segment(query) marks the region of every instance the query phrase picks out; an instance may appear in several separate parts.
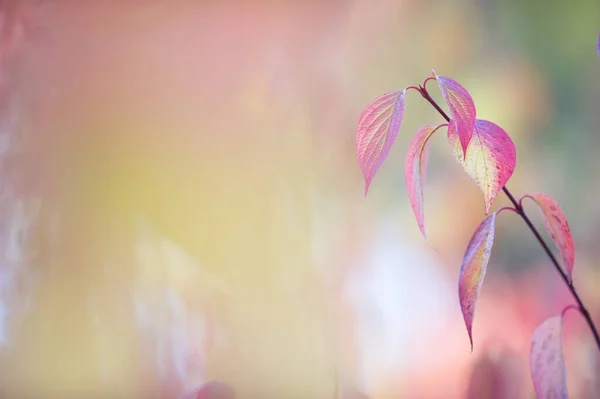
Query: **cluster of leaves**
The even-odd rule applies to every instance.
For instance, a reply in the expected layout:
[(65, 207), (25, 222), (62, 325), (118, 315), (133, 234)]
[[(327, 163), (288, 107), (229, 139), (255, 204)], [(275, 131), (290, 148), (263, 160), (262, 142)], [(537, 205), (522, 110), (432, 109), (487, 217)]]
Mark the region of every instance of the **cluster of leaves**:
[[(495, 221), (498, 214), (505, 210), (513, 210), (527, 221), (522, 204), (523, 199), (528, 198), (534, 201), (540, 209), (545, 227), (562, 258), (562, 270), (558, 269), (568, 285), (572, 287), (571, 275), (574, 265), (574, 243), (565, 215), (555, 200), (546, 194), (541, 193), (523, 196), (517, 203), (505, 187), (515, 168), (516, 162), (515, 145), (507, 133), (499, 126), (489, 121), (477, 118), (474, 101), (466, 89), (453, 79), (434, 73), (419, 86), (409, 86), (402, 90), (385, 93), (372, 101), (363, 111), (358, 122), (356, 140), (358, 160), (364, 176), (366, 195), (374, 177), (386, 159), (399, 131), (405, 108), (405, 96), (409, 88), (417, 91), (439, 111), (448, 123), (435, 126), (427, 125), (419, 128), (409, 146), (405, 162), (405, 180), (410, 201), (421, 233), (427, 239), (424, 220), (423, 199), (429, 139), (439, 130), (446, 129), (448, 142), (458, 162), (483, 193), (486, 217), (476, 230), (467, 246), (460, 271), (458, 285), (459, 300), (470, 343), (473, 351), (472, 327), (477, 299), (481, 289), (494, 240)], [(561, 339), (562, 317), (568, 308), (582, 309), (571, 305), (562, 311), (559, 315), (546, 320), (534, 331), (530, 354), (530, 365), (536, 393), (541, 398), (567, 396), (565, 371)], [(431, 97), (427, 89), (427, 81), (436, 80), (449, 112), (449, 117)], [(504, 189), (516, 207), (504, 207), (489, 215), (490, 208), (495, 198)]]
[[(569, 305), (557, 315), (549, 318), (540, 324), (533, 334), (530, 353), (530, 366), (537, 398), (567, 398), (566, 374), (562, 349), (562, 320), (566, 311), (573, 308), (583, 314), (595, 333), (595, 328), (574, 290), (571, 276), (574, 265), (574, 243), (565, 215), (556, 201), (544, 193), (523, 196), (517, 203), (504, 187), (512, 175), (516, 164), (516, 150), (513, 141), (501, 127), (489, 121), (477, 119), (474, 101), (466, 89), (453, 79), (434, 73), (419, 86), (407, 86), (404, 90), (388, 92), (374, 99), (362, 112), (357, 126), (356, 147), (359, 163), (365, 179), (365, 196), (374, 177), (386, 159), (399, 131), (405, 108), (405, 95), (408, 89), (415, 89), (438, 110), (448, 123), (435, 126), (426, 125), (419, 128), (409, 146), (405, 162), (405, 179), (412, 208), (422, 235), (427, 240), (424, 220), (423, 199), (423, 187), (425, 183), (428, 150), (427, 142), (435, 132), (446, 127), (448, 141), (458, 162), (483, 193), (486, 217), (476, 230), (467, 246), (459, 274), (459, 300), (470, 343), (473, 351), (472, 328), (476, 302), (480, 292), (494, 241), (495, 221), (498, 214), (505, 210), (511, 210), (520, 215), (528, 222), (522, 206), (523, 199), (528, 198), (534, 201), (540, 209), (545, 227), (561, 256), (563, 269), (559, 271), (579, 302), (579, 306)], [(235, 399), (235, 393), (226, 383), (211, 381), (186, 396), (185, 399)], [(429, 95), (426, 86), (429, 80), (436, 80), (450, 114), (450, 118)], [(504, 188), (516, 207), (504, 207), (489, 215), (490, 208), (495, 198)], [(600, 56), (600, 34), (597, 43), (597, 51)]]

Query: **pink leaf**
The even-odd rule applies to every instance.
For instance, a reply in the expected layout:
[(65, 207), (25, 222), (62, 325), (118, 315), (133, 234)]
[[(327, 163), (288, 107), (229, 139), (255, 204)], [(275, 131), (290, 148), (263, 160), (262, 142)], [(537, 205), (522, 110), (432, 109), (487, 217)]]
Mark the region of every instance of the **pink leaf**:
[(544, 321), (535, 331), (533, 335), (530, 353), (530, 364), (533, 381), (537, 398), (568, 398), (566, 382), (566, 373), (563, 353), (562, 350), (562, 315), (552, 317)]
[(185, 396), (184, 399), (236, 399), (236, 395), (232, 388), (228, 385), (224, 383), (217, 381), (210, 381), (202, 386), (197, 390)]
[(542, 215), (544, 225), (553, 242), (561, 254), (566, 272), (570, 281), (574, 266), (575, 250), (573, 238), (567, 221), (563, 211), (556, 201), (548, 195), (543, 193), (538, 193), (528, 197), (533, 199), (539, 207)]
[(360, 166), (365, 180), (365, 195), (366, 195), (372, 180), (379, 169), (385, 160), (395, 140), (399, 130), (404, 112), (404, 104), (405, 90), (386, 93), (378, 97), (369, 104), (362, 112), (358, 122), (356, 140), (356, 149)]
[(472, 329), (476, 302), (484, 279), (494, 240), (494, 233), (496, 213), (493, 213), (484, 220), (479, 226), (473, 235), (469, 243), (464, 257), (459, 276), (459, 298), (461, 309), (471, 344), (471, 350), (473, 350)]
[(424, 224), (423, 195), (423, 187), (425, 183), (425, 174), (426, 170), (428, 149), (427, 144), (428, 140), (431, 136), (441, 125), (436, 127), (427, 125), (420, 127), (409, 146), (405, 162), (405, 180), (412, 208), (417, 220), (418, 225), (423, 236), (427, 239)]
[(513, 142), (503, 129), (491, 122), (477, 119), (475, 125), (473, 137), (466, 154), (466, 162), (462, 150), (455, 124), (452, 120), (448, 129), (448, 141), (453, 147), (455, 156), (464, 169), (480, 188), (484, 196), (485, 210), (487, 215), (494, 199), (512, 175), (516, 164), (516, 150)]
[(455, 122), (457, 131), (463, 154), (466, 154), (468, 146), (472, 138), (475, 125), (476, 115), (476, 109), (473, 100), (467, 90), (456, 81), (448, 77), (438, 76), (434, 73), (436, 78), (444, 99), (450, 111), (451, 119)]

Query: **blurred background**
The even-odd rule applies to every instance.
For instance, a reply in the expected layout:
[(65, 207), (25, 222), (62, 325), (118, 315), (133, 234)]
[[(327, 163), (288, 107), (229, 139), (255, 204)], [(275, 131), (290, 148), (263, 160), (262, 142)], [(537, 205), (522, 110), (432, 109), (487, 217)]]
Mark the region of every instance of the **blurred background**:
[[(474, 97), (479, 117), (501, 125), (517, 145), (517, 168), (508, 186), (515, 195), (544, 191), (559, 201), (570, 223), (576, 246), (575, 284), (599, 325), (600, 321), (600, 179), (600, 62), (596, 49), (600, 20), (598, 0), (562, 1), (418, 0), (238, 1), (130, 0), (2, 0), (0, 4), (0, 390), (4, 398), (180, 398), (214, 379), (230, 385), (241, 399), (470, 398), (533, 398), (528, 357), (531, 334), (546, 319), (573, 301), (530, 232), (514, 214), (503, 213), (496, 228), (496, 241), (475, 316), (473, 354), (458, 305), (457, 276), (468, 239), (484, 216), (483, 198), (453, 158), (443, 134), (433, 137), (425, 197), (425, 219), (433, 250), (421, 237), (408, 201), (403, 175), (404, 155), (413, 133), (423, 124), (441, 124), (441, 117), (413, 91), (408, 93), (405, 120), (393, 149), (366, 197), (354, 147), (356, 122), (363, 107), (380, 93), (422, 82), (433, 70), (461, 82)], [(566, 315), (564, 340), (569, 390), (573, 398), (596, 398), (600, 387), (600, 356), (582, 319), (574, 311)], [(541, 228), (541, 220), (533, 203), (526, 203), (533, 220)], [(496, 208), (509, 202), (500, 194)]]

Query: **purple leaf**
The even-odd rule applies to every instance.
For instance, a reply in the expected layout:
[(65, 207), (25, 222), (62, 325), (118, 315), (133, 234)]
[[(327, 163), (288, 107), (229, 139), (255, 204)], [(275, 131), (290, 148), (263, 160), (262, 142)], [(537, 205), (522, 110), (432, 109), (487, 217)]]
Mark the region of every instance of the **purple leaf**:
[(597, 50), (599, 57), (600, 55), (600, 34), (599, 32), (597, 43)]
[(486, 218), (479, 226), (473, 235), (469, 243), (464, 257), (459, 276), (459, 298), (461, 309), (471, 344), (471, 350), (473, 350), (472, 327), (474, 316), (476, 302), (480, 292), (485, 275), (494, 240), (494, 233), (496, 212)]
[(566, 373), (563, 353), (562, 350), (562, 315), (558, 315), (550, 318), (544, 321), (534, 332), (532, 339), (530, 354), (530, 364), (532, 377), (537, 398), (568, 398), (566, 382)]
[(503, 187), (512, 175), (516, 164), (516, 151), (514, 143), (505, 131), (500, 127), (489, 121), (477, 119), (475, 125), (474, 134), (465, 157), (462, 151), (455, 124), (452, 120), (448, 129), (448, 140), (454, 150), (454, 155), (463, 168), (474, 181), (483, 193), (485, 205), (485, 213), (489, 213), (490, 206)]
[(399, 130), (404, 112), (404, 104), (405, 90), (386, 93), (378, 97), (374, 100), (365, 108), (361, 114), (358, 122), (356, 140), (356, 150), (358, 155), (358, 159), (365, 181), (365, 195), (366, 195), (373, 178), (385, 160), (395, 140)]
[(427, 143), (432, 134), (442, 125), (436, 127), (427, 125), (420, 127), (409, 146), (405, 162), (405, 180), (412, 208), (422, 235), (427, 239), (424, 224), (423, 195), (423, 188), (425, 184), (425, 176), (428, 150)]
[(475, 125), (476, 115), (476, 109), (473, 100), (467, 90), (457, 82), (450, 78), (437, 75), (433, 72), (448, 108), (452, 119), (455, 123), (463, 154), (466, 154), (468, 146), (472, 138)]

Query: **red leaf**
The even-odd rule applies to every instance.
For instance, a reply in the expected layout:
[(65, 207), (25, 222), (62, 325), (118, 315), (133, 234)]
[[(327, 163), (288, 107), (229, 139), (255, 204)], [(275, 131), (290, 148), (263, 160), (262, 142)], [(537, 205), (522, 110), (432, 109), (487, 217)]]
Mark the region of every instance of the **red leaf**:
[(562, 315), (558, 315), (550, 318), (544, 321), (534, 332), (532, 339), (530, 354), (530, 364), (532, 376), (536, 394), (538, 398), (568, 398), (566, 382), (566, 373), (563, 353), (562, 350)]
[(548, 195), (543, 193), (538, 193), (531, 196), (524, 196), (529, 197), (535, 201), (539, 207), (542, 215), (544, 226), (561, 255), (564, 263), (565, 270), (570, 281), (572, 278), (572, 271), (574, 267), (575, 249), (571, 231), (563, 211), (556, 201)]
[(476, 116), (476, 109), (473, 100), (467, 90), (457, 82), (450, 78), (436, 75), (434, 72), (436, 78), (444, 99), (449, 109), (452, 120), (456, 123), (456, 127), (463, 154), (466, 154), (468, 146), (472, 138), (474, 132)]
[(490, 256), (494, 240), (494, 236), (495, 220), (497, 213), (493, 213), (484, 220), (479, 226), (473, 235), (469, 243), (464, 257), (459, 276), (459, 298), (461, 309), (471, 344), (471, 350), (473, 350), (472, 329), (476, 302), (480, 292)]
[(196, 391), (192, 393), (185, 396), (184, 399), (236, 399), (236, 395), (233, 389), (228, 385), (224, 383), (217, 381), (210, 381), (202, 386)]
[(440, 127), (446, 125), (441, 125), (436, 127), (427, 125), (420, 127), (409, 146), (405, 162), (405, 180), (412, 208), (417, 220), (418, 225), (423, 236), (427, 239), (424, 224), (423, 195), (423, 187), (425, 184), (425, 176), (426, 170), (428, 149), (427, 144), (428, 140), (435, 131)]
[(385, 160), (395, 140), (399, 130), (404, 112), (404, 104), (405, 90), (386, 93), (378, 97), (369, 104), (362, 112), (358, 122), (356, 140), (356, 147), (359, 163), (365, 179), (365, 195), (366, 195), (372, 180), (379, 169)]
[(475, 125), (474, 134), (466, 154), (466, 162), (462, 150), (455, 124), (451, 122), (448, 129), (448, 140), (454, 149), (454, 155), (467, 173), (473, 179), (484, 195), (486, 215), (494, 199), (512, 175), (516, 164), (516, 151), (514, 143), (505, 131), (500, 127), (489, 121), (477, 119)]

